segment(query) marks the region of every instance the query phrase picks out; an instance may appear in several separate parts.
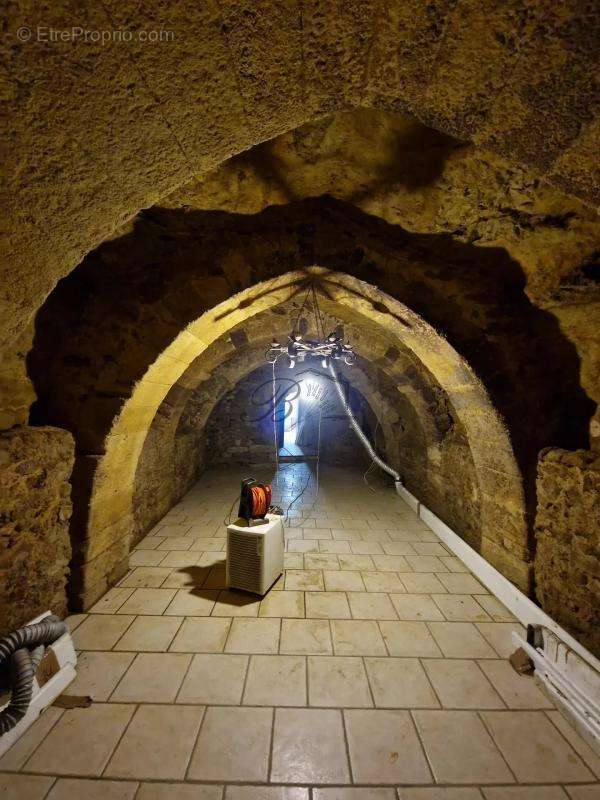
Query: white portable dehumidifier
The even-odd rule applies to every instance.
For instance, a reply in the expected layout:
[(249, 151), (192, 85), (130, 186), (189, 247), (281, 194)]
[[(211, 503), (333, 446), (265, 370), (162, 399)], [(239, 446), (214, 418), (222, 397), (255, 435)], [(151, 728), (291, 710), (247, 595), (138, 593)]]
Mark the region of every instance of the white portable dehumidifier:
[(284, 531), (282, 517), (278, 515), (267, 514), (265, 524), (239, 524), (241, 520), (227, 527), (226, 580), (227, 586), (263, 596), (283, 573), (284, 565)]

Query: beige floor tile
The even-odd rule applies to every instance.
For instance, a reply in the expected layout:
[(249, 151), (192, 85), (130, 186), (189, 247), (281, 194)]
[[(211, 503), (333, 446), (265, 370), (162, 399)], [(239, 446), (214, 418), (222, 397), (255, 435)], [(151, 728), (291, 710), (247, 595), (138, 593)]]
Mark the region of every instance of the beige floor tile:
[(165, 780), (184, 780), (187, 766), (202, 719), (204, 708), (197, 706), (182, 706), (148, 705), (139, 707), (124, 736), (120, 742), (105, 771), (105, 775), (111, 777)]
[(600, 779), (600, 755), (594, 752), (588, 743), (582, 738), (562, 715), (559, 711), (547, 711), (546, 715), (553, 723), (583, 760), (588, 768), (593, 772), (596, 777)]
[(440, 573), (448, 571), (447, 568), (439, 558), (435, 556), (407, 556), (406, 558), (412, 570), (416, 572)]
[(129, 567), (158, 566), (164, 558), (164, 552), (161, 550), (143, 550), (140, 549), (131, 551), (129, 558)]
[(176, 589), (187, 588), (191, 589), (194, 588), (199, 589), (203, 587), (210, 573), (210, 567), (203, 567), (193, 565), (186, 567), (179, 567), (171, 571), (168, 576), (164, 581), (161, 588), (169, 588)]
[(223, 651), (230, 627), (231, 620), (223, 618), (190, 617), (185, 619), (169, 648), (170, 652), (205, 653), (217, 653)]
[(102, 772), (132, 716), (135, 709), (130, 705), (104, 704), (98, 703), (84, 709), (74, 709), (66, 711), (27, 762), (26, 769), (33, 772), (75, 776), (99, 776)]
[(142, 783), (135, 800), (222, 800), (223, 787), (218, 785), (206, 785), (177, 783), (154, 782), (150, 783)]
[(42, 776), (26, 775), (0, 774), (0, 796), (5, 800), (43, 800), (46, 796), (53, 782), (54, 778)]
[(442, 654), (425, 623), (416, 621), (381, 621), (379, 626), (390, 656), (412, 657), (441, 656)]
[(403, 573), (400, 577), (405, 588), (408, 593), (417, 594), (444, 593), (446, 589), (435, 574), (431, 573)]
[(309, 800), (309, 789), (302, 787), (264, 786), (229, 786), (227, 789), (227, 796), (226, 800)]
[(413, 723), (408, 712), (400, 711), (369, 710), (365, 711), (352, 710), (344, 712), (353, 778), (356, 783), (385, 784), (399, 784), (430, 783), (431, 775)]
[(283, 591), (284, 589), (285, 577), (285, 573), (282, 573), (272, 585), (268, 591), (268, 593), (275, 591)]
[(289, 783), (310, 783), (326, 784), (351, 782), (346, 752), (341, 712), (337, 710), (277, 708), (275, 713), (271, 781)]
[(284, 565), (285, 569), (303, 569), (304, 562), (302, 553), (285, 552), (284, 557)]
[(571, 800), (597, 800), (599, 787), (598, 783), (593, 785), (579, 786), (571, 786), (567, 787), (568, 794)]
[(62, 778), (57, 781), (46, 800), (133, 800), (138, 784), (132, 781), (122, 781), (101, 779), (84, 779)]
[(373, 572), (361, 572), (362, 578), (368, 592), (394, 592), (398, 593), (405, 592), (405, 588), (398, 575), (393, 572), (381, 572), (375, 571)]
[(413, 715), (437, 783), (460, 784), (473, 784), (514, 783), (514, 779), (499, 751), (476, 713), (471, 711), (414, 711)]
[(353, 619), (369, 619), (382, 620), (397, 619), (397, 615), (388, 595), (383, 593), (363, 592), (349, 592), (347, 595)]
[(82, 653), (78, 656), (76, 670), (77, 676), (68, 688), (68, 694), (90, 696), (94, 702), (102, 702), (107, 700), (116, 686), (131, 664), (134, 658), (134, 653), (104, 652), (91, 651)]
[(309, 553), (304, 555), (304, 565), (306, 570), (335, 570), (339, 569), (339, 563), (337, 554), (325, 553), (320, 552), (318, 553)]
[(477, 600), (495, 622), (515, 622), (515, 617), (495, 596), (487, 594), (489, 595), (481, 595), (477, 597)]
[(508, 658), (515, 651), (516, 647), (512, 640), (512, 635), (513, 631), (517, 632), (522, 638), (526, 638), (526, 633), (524, 627), (517, 622), (511, 623), (501, 623), (491, 622), (489, 623), (477, 623), (478, 630), (489, 643), (501, 658)]
[(217, 551), (215, 552), (203, 552), (198, 556), (197, 565), (200, 567), (225, 567), (226, 561), (226, 554), (222, 551)]
[(435, 542), (427, 542), (423, 541), (414, 544), (415, 551), (420, 555), (445, 556), (449, 555), (448, 551), (441, 543)]
[(106, 615), (91, 615), (77, 628), (73, 635), (73, 642), (76, 650), (110, 650), (134, 620), (134, 616)]
[(440, 559), (448, 571), (453, 572), (461, 572), (468, 573), (469, 571), (465, 564), (458, 558), (453, 556), (447, 556), (445, 557), (440, 557)]
[(67, 623), (71, 635), (75, 630), (89, 615), (86, 613), (81, 613), (79, 614), (71, 614), (66, 617), (64, 621)]
[(340, 554), (338, 558), (341, 570), (350, 571), (369, 571), (374, 569), (373, 556), (356, 554)]
[(412, 543), (421, 541), (419, 532), (404, 529), (392, 528), (386, 529), (391, 541)]
[[(226, 589), (226, 571), (224, 565), (218, 565), (209, 568), (208, 576), (201, 585), (203, 590), (218, 589)], [(207, 570), (207, 567), (202, 568)]]
[(275, 655), (273, 656), (252, 656), (250, 662), (244, 693), (243, 703), (247, 705), (272, 706), (305, 706), (307, 702), (306, 673), (306, 659), (302, 656), (291, 656)]
[(383, 554), (383, 551), (381, 543), (374, 541), (351, 541), (349, 545), (351, 553), (357, 555), (366, 555)]
[(318, 570), (286, 570), (285, 581), (285, 590), (314, 591), (324, 591), (323, 573)]
[(447, 620), (452, 621), (460, 621), (483, 622), (490, 620), (488, 615), (475, 598), (469, 595), (452, 594), (446, 593), (447, 594), (432, 595), (432, 598), (444, 615)]
[(175, 595), (175, 589), (147, 588), (134, 589), (133, 593), (118, 611), (119, 614), (158, 615), (163, 613)]
[(558, 786), (544, 785), (546, 786), (514, 786), (510, 787), (506, 786), (502, 787), (482, 787), (482, 792), (485, 800), (568, 800), (565, 790)]
[(454, 659), (423, 660), (423, 665), (443, 707), (459, 709), (494, 709), (505, 708), (504, 704), (475, 661)]
[(280, 652), (284, 654), (313, 655), (324, 655), (332, 653), (332, 645), (328, 621), (315, 619), (283, 619), (281, 629)]
[(111, 696), (111, 702), (169, 703), (173, 703), (191, 660), (191, 655), (160, 653), (156, 654), (146, 653), (140, 653), (135, 659)]
[(363, 541), (362, 534), (360, 530), (345, 529), (337, 529), (332, 527), (331, 532), (334, 540), (345, 541)]
[(376, 622), (369, 620), (332, 620), (331, 624), (335, 655), (380, 656), (387, 655), (384, 642)]
[[(13, 771), (19, 770), (63, 714), (63, 710), (49, 705), (32, 725), (0, 759), (0, 771), (5, 770)], [(4, 796), (0, 792), (0, 798)]]
[(482, 800), (482, 796), (479, 789), (475, 787), (432, 787), (412, 788), (398, 787), (398, 800)]
[(114, 647), (115, 650), (157, 652), (168, 650), (170, 644), (182, 622), (183, 617), (147, 616), (141, 616), (136, 618), (132, 624)]
[(245, 592), (233, 590), (224, 590), (219, 593), (218, 599), (212, 611), (212, 616), (235, 617), (257, 617), (261, 600), (258, 596)]
[(163, 557), (159, 566), (166, 567), (170, 567), (173, 569), (180, 569), (195, 567), (199, 558), (199, 554), (194, 552), (186, 551), (173, 551), (165, 553), (163, 551), (159, 551)]
[(164, 537), (158, 536), (148, 535), (139, 542), (135, 547), (135, 549), (155, 549), (160, 544), (164, 541)]
[(371, 708), (373, 703), (362, 658), (356, 657), (313, 657), (308, 658), (308, 690), (309, 705), (323, 707)]
[(224, 551), (226, 547), (226, 538), (216, 538), (195, 538), (191, 548), (194, 551), (211, 552), (216, 553), (220, 551)]
[(391, 541), (389, 535), (385, 530), (363, 530), (362, 535), (362, 539), (365, 541), (370, 541), (382, 543), (389, 542)]
[(325, 587), (327, 591), (364, 591), (365, 587), (360, 572), (352, 571), (324, 571), (324, 577)]
[(384, 572), (410, 572), (411, 568), (408, 564), (405, 556), (384, 556), (372, 556), (375, 568)]
[(399, 618), (406, 621), (438, 620), (443, 621), (444, 617), (440, 610), (430, 597), (422, 594), (391, 594), (390, 596)]
[(306, 594), (306, 618), (333, 619), (346, 619), (351, 617), (350, 609), (347, 602), (346, 594), (342, 592), (311, 592)]
[(319, 553), (319, 545), (317, 540), (303, 539), (290, 539), (287, 543), (287, 550), (291, 553)]
[(273, 709), (264, 708), (212, 707), (207, 709), (205, 718), (190, 765), (188, 778), (192, 780), (240, 782), (241, 781), (267, 781)]
[(233, 653), (256, 653), (273, 654), (279, 652), (280, 619), (256, 618), (249, 619), (237, 618), (233, 619), (225, 651)]
[(478, 581), (472, 575), (463, 573), (440, 573), (439, 579), (448, 592), (455, 594), (474, 595), (484, 594), (489, 594), (487, 589)]
[(587, 782), (595, 778), (579, 757), (542, 711), (512, 711), (510, 712), (484, 712), (482, 716), (495, 741), (520, 783), (568, 782)]
[(334, 788), (317, 788), (313, 789), (313, 800), (396, 800), (396, 794), (394, 790), (390, 788), (344, 787), (336, 787)]
[(305, 616), (304, 593), (300, 591), (280, 591), (267, 594), (263, 599), (260, 605), (259, 612), (259, 617), (277, 617), (302, 618)]
[(183, 517), (181, 522), (169, 522), (162, 525), (158, 531), (158, 534), (162, 537), (166, 537), (170, 539), (177, 539), (184, 538), (186, 534), (191, 528), (191, 524), (187, 523)]
[(466, 622), (429, 622), (428, 626), (444, 656), (451, 658), (496, 658), (497, 654), (485, 640), (477, 629), (474, 624)]
[(120, 582), (119, 587), (130, 588), (158, 588), (169, 575), (171, 570), (167, 567), (161, 567), (157, 566), (151, 567), (148, 566), (144, 567), (136, 567)]
[(165, 611), (165, 615), (198, 616), (209, 616), (215, 607), (215, 603), (219, 595), (219, 589), (181, 589), (176, 591)]
[(351, 552), (351, 544), (347, 541), (323, 540), (319, 540), (319, 549), (321, 553), (330, 554), (347, 554)]
[(397, 556), (416, 555), (415, 544), (413, 543), (402, 541), (391, 541), (387, 542), (383, 542), (382, 547), (385, 554), (392, 556)]
[(423, 669), (418, 659), (414, 658), (366, 658), (365, 663), (376, 707), (389, 708), (439, 708), (439, 703)]
[(517, 674), (508, 661), (502, 660), (481, 660), (479, 665), (507, 706), (512, 709), (538, 709), (553, 708), (553, 704), (538, 688), (533, 677)]
[(196, 654), (193, 659), (177, 697), (177, 703), (200, 703), (210, 705), (238, 705), (241, 701), (243, 688), (248, 662), (248, 657), (244, 655), (222, 654)]

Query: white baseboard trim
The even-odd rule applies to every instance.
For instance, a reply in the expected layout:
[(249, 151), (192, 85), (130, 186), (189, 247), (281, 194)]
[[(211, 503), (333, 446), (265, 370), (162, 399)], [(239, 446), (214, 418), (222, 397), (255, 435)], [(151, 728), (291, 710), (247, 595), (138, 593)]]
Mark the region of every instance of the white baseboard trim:
[[(471, 547), (447, 525), (403, 487), (396, 483), (398, 494), (440, 538), (465, 564), (469, 569), (511, 612), (525, 627), (529, 624), (542, 625), (550, 630), (594, 669), (600, 673), (600, 661), (529, 598)], [(408, 501), (407, 496), (417, 503), (417, 509)]]
[(406, 489), (400, 482), (395, 482), (396, 488), (398, 494), (415, 513), (419, 514), (419, 508), (420, 504), (419, 500)]
[(542, 688), (598, 755), (600, 755), (600, 674), (594, 671), (576, 654), (567, 647), (552, 633), (546, 629), (542, 629), (543, 646), (533, 646), (515, 632), (511, 635), (515, 646), (523, 649), (531, 659), (535, 667), (535, 675)]

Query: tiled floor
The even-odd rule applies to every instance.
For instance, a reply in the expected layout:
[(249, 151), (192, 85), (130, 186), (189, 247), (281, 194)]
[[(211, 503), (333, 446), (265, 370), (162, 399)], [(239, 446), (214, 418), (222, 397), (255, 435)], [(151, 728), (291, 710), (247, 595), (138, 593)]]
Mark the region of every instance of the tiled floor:
[[(600, 761), (556, 712), (530, 678), (517, 676), (506, 659), (512, 650), (511, 631), (520, 626), (389, 488), (373, 494), (358, 474), (324, 467), (316, 499), (313, 481), (293, 508), (287, 529), (286, 574), (263, 600), (224, 588), (224, 523), (240, 478), (233, 471), (209, 473), (132, 552), (130, 573), (89, 611), (69, 619), (79, 654), (78, 678), (67, 692), (93, 696), (92, 707), (64, 711), (52, 706), (0, 762), (0, 797), (7, 800), (310, 800), (594, 800), (600, 797)], [(304, 465), (286, 465), (280, 475), (281, 500), (287, 505), (311, 477)]]

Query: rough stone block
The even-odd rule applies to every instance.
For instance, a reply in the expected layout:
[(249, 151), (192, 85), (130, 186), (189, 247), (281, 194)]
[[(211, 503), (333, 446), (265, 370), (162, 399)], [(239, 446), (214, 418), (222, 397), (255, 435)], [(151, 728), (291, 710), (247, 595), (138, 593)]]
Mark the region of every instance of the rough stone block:
[(71, 552), (69, 536), (69, 521), (71, 514), (70, 486), (69, 481), (74, 459), (74, 446), (72, 437), (67, 431), (50, 427), (16, 427), (0, 433), (0, 634), (6, 633), (49, 608), (60, 616), (66, 613), (66, 579)]

